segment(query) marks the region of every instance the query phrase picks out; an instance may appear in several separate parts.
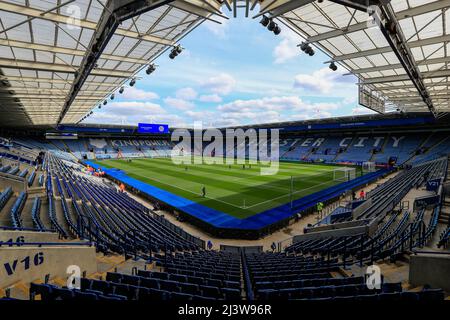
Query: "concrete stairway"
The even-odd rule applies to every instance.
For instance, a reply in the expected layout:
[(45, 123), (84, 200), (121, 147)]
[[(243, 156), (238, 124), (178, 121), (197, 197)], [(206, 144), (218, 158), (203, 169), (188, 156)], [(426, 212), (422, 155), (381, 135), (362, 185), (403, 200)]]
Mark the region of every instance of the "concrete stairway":
[(450, 216), (450, 196), (446, 195), (444, 198), (443, 205), (441, 209), (441, 213), (439, 217), (439, 223), (441, 223), (447, 225), (449, 224)]

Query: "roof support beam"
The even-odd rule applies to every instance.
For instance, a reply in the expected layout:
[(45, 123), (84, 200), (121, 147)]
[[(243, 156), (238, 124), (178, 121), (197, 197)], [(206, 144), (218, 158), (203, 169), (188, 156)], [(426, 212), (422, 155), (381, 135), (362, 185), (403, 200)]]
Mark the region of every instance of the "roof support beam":
[[(421, 99), (421, 97), (417, 97), (411, 96), (413, 97), (390, 97), (388, 98), (392, 101), (407, 101), (422, 102)], [(450, 95), (441, 95), (443, 96), (439, 96), (433, 97), (433, 100), (446, 100), (450, 99)]]
[(56, 125), (60, 124), (87, 78), (95, 66), (102, 53), (112, 36), (118, 29), (119, 24), (124, 21), (138, 15), (170, 3), (174, 0), (117, 0), (107, 2), (108, 8), (104, 9), (88, 49), (74, 80), (59, 118)]
[(347, 7), (361, 11), (367, 12), (369, 6), (374, 5), (376, 5), (378, 1), (376, 0), (329, 0), (332, 2), (343, 5)]
[(425, 86), (421, 72), (419, 69), (398, 21), (395, 13), (389, 2), (380, 1), (379, 7), (381, 11), (380, 14), (380, 22), (379, 24), (381, 31), (385, 37), (391, 48), (404, 68), (409, 78), (417, 89), (423, 101), (428, 107), (431, 113), (435, 116), (436, 112), (426, 86)]
[[(41, 71), (65, 73), (73, 74), (77, 74), (77, 68), (72, 66), (62, 64), (58, 64), (39, 62), (35, 62), (20, 60), (8, 59), (0, 58), (0, 68), (9, 68), (30, 70)], [(127, 71), (119, 71), (107, 69), (93, 69), (90, 75), (97, 76), (113, 77), (122, 78), (127, 78), (131, 77), (134, 73)]]
[[(30, 17), (33, 17), (50, 21), (57, 23), (65, 24), (70, 23), (70, 19), (67, 19), (67, 16), (61, 15), (51, 12), (47, 12), (39, 10), (25, 6), (0, 1), (1, 5), (1, 10)], [(134, 31), (130, 31), (123, 29), (116, 29), (116, 34), (140, 40), (143, 40), (159, 44), (168, 45), (174, 45), (171, 41), (160, 38), (155, 36), (147, 35), (142, 35)], [(81, 20), (79, 26), (83, 28), (87, 28), (93, 30), (97, 30), (97, 24), (91, 21), (85, 20)], [(122, 0), (115, 0), (109, 2), (120, 3), (125, 2)], [(134, 2), (146, 2), (143, 0), (139, 1)], [(137, 15), (143, 12), (137, 12), (136, 16)], [(129, 0), (128, 2), (133, 2)]]
[[(388, 65), (373, 67), (366, 68), (356, 69), (351, 72), (354, 74), (358, 74), (389, 70), (398, 69), (403, 69), (403, 66), (400, 64), (388, 64)], [(442, 58), (438, 58), (422, 60), (416, 62), (420, 65), (430, 65), (435, 64), (446, 63), (450, 62), (450, 57), (440, 57)]]
[[(398, 98), (405, 97), (410, 97), (415, 95), (418, 93), (415, 91), (413, 92), (395, 92), (387, 93), (387, 96), (391, 98), (394, 97), (400, 97)], [(434, 90), (436, 91), (431, 91), (429, 92), (433, 94), (433, 99), (442, 95), (448, 95), (450, 91), (446, 90)]]
[[(403, 89), (407, 90), (410, 89), (414, 89), (414, 93), (415, 92), (415, 86), (411, 84), (409, 85), (394, 85), (390, 84), (388, 85), (380, 86), (378, 82), (374, 86), (376, 90), (390, 91), (391, 90), (399, 90)], [(442, 86), (447, 87), (445, 86), (450, 86), (450, 81), (440, 81), (436, 82), (426, 82), (426, 84), (429, 89), (432, 88)]]
[[(409, 17), (444, 9), (450, 6), (450, 0), (441, 0), (437, 1), (413, 8), (401, 11), (396, 14), (396, 19), (401, 20)], [(357, 31), (363, 30), (367, 28), (367, 22), (361, 22), (363, 23), (358, 23), (348, 26), (348, 28), (344, 28), (339, 30), (335, 30), (327, 32), (308, 38), (308, 42), (317, 42), (340, 36)]]
[[(70, 80), (55, 79), (47, 78), (36, 78), (28, 77), (8, 76), (0, 76), (0, 80), (2, 80), (17, 81), (22, 83), (24, 82), (41, 83), (62, 84), (71, 84)], [(96, 82), (90, 81), (86, 81), (85, 84), (86, 85), (100, 86), (107, 87), (116, 87), (117, 85), (116, 83)], [(25, 88), (29, 88), (27, 87), (23, 86)]]
[[(11, 40), (4, 39), (0, 39), (0, 45), (13, 47), (18, 48), (37, 50), (41, 51), (71, 55), (80, 56), (84, 56), (86, 51), (82, 50), (74, 49), (59, 47), (40, 44)], [(144, 59), (139, 59), (113, 55), (107, 54), (102, 54), (102, 58), (105, 59), (116, 61), (134, 63), (141, 64), (145, 64), (149, 62)]]
[[(0, 93), (9, 93), (10, 90), (14, 91), (14, 94), (18, 95), (23, 94), (33, 94), (31, 95), (38, 94), (63, 94), (67, 93), (64, 90), (60, 89), (38, 88), (19, 88), (15, 87), (14, 89), (11, 88), (7, 90), (2, 88), (0, 88)], [(83, 90), (83, 94), (89, 96), (94, 95), (103, 96), (107, 95), (111, 92), (109, 91), (102, 90), (94, 91)]]
[[(410, 75), (401, 75), (397, 76), (389, 76), (373, 78), (366, 79), (360, 83), (365, 85), (372, 84), (378, 84), (382, 83), (385, 84), (389, 84), (390, 82), (409, 81), (411, 80), (409, 76)], [(439, 70), (441, 71), (436, 71), (426, 72), (422, 74), (423, 79), (441, 78), (446, 77), (450, 77), (450, 70)]]
[[(2, 100), (14, 98), (18, 98), (22, 101), (38, 99), (42, 99), (54, 101), (61, 101), (61, 106), (63, 101), (65, 101), (64, 96), (60, 96), (60, 97), (56, 96), (53, 94), (14, 94), (16, 95), (10, 97), (6, 97), (0, 96), (0, 100)], [(79, 96), (78, 99), (85, 100), (94, 100), (96, 101), (101, 99), (104, 97), (96, 96)]]
[(174, 1), (171, 6), (190, 13), (204, 18), (211, 21), (221, 23), (221, 22), (215, 20), (210, 18), (211, 15), (215, 15), (223, 19), (229, 19), (228, 17), (222, 14), (220, 10), (221, 6), (220, 2), (213, 1), (212, 3), (207, 0), (200, 1), (198, 0), (185, 0), (181, 1)]
[(261, 3), (260, 12), (252, 18), (259, 17), (270, 12), (270, 17), (277, 17), (308, 4), (314, 2), (314, 0), (278, 0), (272, 1), (264, 1)]
[[(392, 52), (392, 49), (389, 47), (382, 47), (379, 48), (352, 53), (339, 56), (335, 56), (332, 60), (327, 62), (336, 61), (340, 61), (353, 59), (357, 58), (366, 57), (373, 55)], [(408, 42), (409, 48), (413, 48), (430, 45), (446, 42), (450, 41), (450, 35), (446, 35), (442, 36), (439, 36), (426, 39)]]

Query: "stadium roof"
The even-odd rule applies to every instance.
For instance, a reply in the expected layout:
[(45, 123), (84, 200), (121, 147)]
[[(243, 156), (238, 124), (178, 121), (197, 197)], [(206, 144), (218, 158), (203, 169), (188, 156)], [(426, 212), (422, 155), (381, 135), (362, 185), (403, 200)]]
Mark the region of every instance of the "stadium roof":
[(62, 0), (24, 1), (0, 1), (0, 66), (3, 85), (0, 89), (0, 113), (1, 123), (13, 125), (18, 123), (37, 125), (63, 123), (75, 123), (106, 97), (116, 90), (167, 49), (173, 46), (185, 35), (208, 17), (215, 5), (196, 0), (180, 1), (85, 0), (72, 1)]
[[(377, 6), (366, 9), (357, 2), (366, 3), (366, 1), (338, 1), (311, 2), (296, 9), (285, 12), (274, 10), (274, 15), (281, 17), (291, 27), (330, 56), (331, 60), (342, 65), (359, 78), (360, 91), (381, 99), (384, 103), (377, 104), (365, 103), (368, 107), (381, 112), (393, 105), (408, 111), (423, 111), (429, 109), (433, 111), (449, 111), (450, 86), (448, 65), (450, 61), (449, 52), (449, 20), (450, 14), (447, 10), (450, 6), (450, 0), (413, 0), (369, 1)], [(374, 24), (370, 18), (368, 12), (373, 13), (370, 17), (376, 17)], [(341, 5), (346, 2), (347, 6)]]
[[(327, 53), (333, 60), (359, 77), (360, 103), (381, 113), (400, 107), (407, 111), (448, 111), (450, 77), (448, 49), (448, 10), (450, 0), (396, 0), (391, 2), (368, 0), (336, 0), (319, 2), (308, 0), (129, 0), (28, 0), (0, 1), (0, 125), (55, 125), (59, 123), (76, 123), (93, 108), (168, 49), (178, 44), (183, 37), (204, 21), (224, 17), (220, 10), (223, 6), (236, 13), (238, 9), (245, 10), (246, 17), (259, 4), (259, 13), (253, 13), (253, 17), (266, 16), (277, 19), (300, 35), (299, 42), (303, 39)], [(371, 27), (368, 11), (381, 22), (375, 27)], [(368, 8), (368, 4), (377, 6)]]

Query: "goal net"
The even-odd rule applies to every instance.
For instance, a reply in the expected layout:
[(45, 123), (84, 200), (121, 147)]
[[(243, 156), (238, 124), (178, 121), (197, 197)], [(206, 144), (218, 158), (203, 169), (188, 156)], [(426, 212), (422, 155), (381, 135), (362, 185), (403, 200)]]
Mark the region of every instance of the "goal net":
[(372, 172), (376, 171), (376, 167), (374, 162), (363, 162), (362, 167), (362, 171), (365, 172)]
[(356, 170), (355, 168), (347, 167), (340, 167), (333, 170), (333, 177), (334, 181), (348, 181), (356, 178)]

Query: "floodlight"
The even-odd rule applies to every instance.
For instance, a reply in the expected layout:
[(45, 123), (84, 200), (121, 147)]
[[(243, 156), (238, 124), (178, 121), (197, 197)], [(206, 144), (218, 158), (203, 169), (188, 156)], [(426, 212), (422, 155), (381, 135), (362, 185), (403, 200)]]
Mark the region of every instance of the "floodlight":
[(119, 89), (119, 93), (122, 94), (124, 91), (124, 87), (123, 86)]
[(132, 79), (129, 84), (132, 88), (135, 84), (136, 82), (136, 80), (135, 79)]
[(307, 50), (306, 48), (305, 53), (309, 55), (309, 56), (313, 56), (315, 53), (312, 47), (308, 45)]
[(260, 23), (265, 27), (267, 27), (268, 23), (269, 25), (270, 20), (269, 18), (263, 15), (261, 20)]
[(152, 73), (156, 70), (156, 68), (154, 64), (150, 64), (146, 70), (146, 74), (148, 75)]
[(269, 31), (273, 31), (277, 25), (273, 20), (271, 20), (267, 27), (267, 28)]
[(169, 56), (170, 59), (173, 59), (180, 54), (183, 50), (184, 49), (180, 46), (182, 45), (178, 45), (174, 47), (173, 47)]
[(275, 35), (279, 35), (281, 33), (281, 29), (277, 24), (275, 28), (273, 31)]
[(110, 97), (111, 100), (114, 100), (115, 97), (113, 93)]
[(337, 69), (337, 67), (335, 63), (334, 62), (334, 61), (330, 63), (329, 67), (332, 71), (336, 71)]
[(107, 104), (107, 100), (104, 100), (103, 103), (103, 105), (106, 105)]
[(301, 47), (299, 48), (303, 51), (306, 51), (309, 46), (310, 45), (306, 42), (302, 42), (299, 46)]

